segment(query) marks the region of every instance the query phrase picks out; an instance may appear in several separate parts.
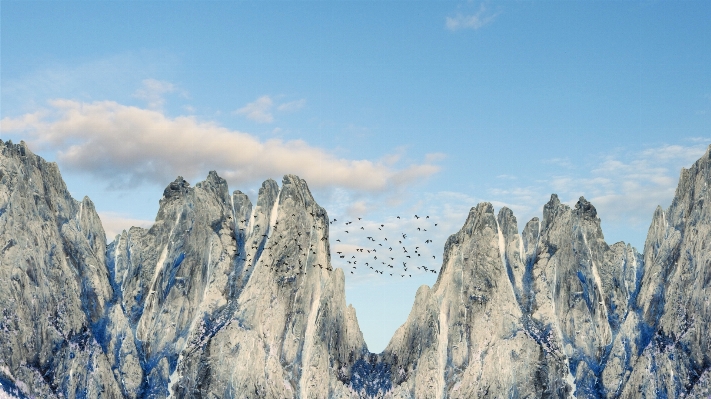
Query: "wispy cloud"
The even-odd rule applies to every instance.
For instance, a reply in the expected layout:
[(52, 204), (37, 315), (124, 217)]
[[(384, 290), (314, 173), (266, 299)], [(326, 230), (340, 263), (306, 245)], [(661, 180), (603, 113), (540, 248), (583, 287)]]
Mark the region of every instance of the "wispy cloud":
[(493, 22), (495, 18), (500, 14), (498, 13), (490, 13), (484, 4), (482, 4), (476, 13), (467, 15), (459, 12), (454, 16), (446, 17), (445, 24), (446, 28), (452, 31), (463, 29), (468, 29), (477, 30)]
[(1, 119), (2, 131), (8, 133), (22, 133), (33, 147), (56, 152), (58, 160), (62, 166), (85, 172), (107, 180), (115, 185), (129, 185), (146, 181), (164, 184), (179, 174), (189, 178), (203, 176), (209, 169), (215, 169), (233, 185), (251, 183), (270, 177), (277, 178), (283, 174), (292, 173), (306, 179), (312, 187), (340, 187), (365, 192), (385, 192), (397, 190), (437, 173), (441, 168), (432, 162), (415, 163), (403, 166), (377, 161), (339, 158), (324, 149), (312, 146), (301, 140), (284, 141), (276, 139), (263, 141), (252, 135), (222, 127), (212, 122), (202, 122), (191, 116), (168, 117), (161, 111), (124, 105), (111, 101), (85, 103), (71, 100), (60, 99), (49, 102), (49, 107), (37, 112)]
[(251, 120), (258, 123), (273, 123), (275, 119), (273, 111), (275, 110), (281, 112), (293, 112), (303, 108), (306, 104), (306, 100), (302, 99), (286, 102), (276, 105), (274, 99), (268, 95), (263, 95), (253, 102), (249, 103), (243, 107), (238, 109), (233, 112), (235, 114), (242, 115)]
[[(499, 186), (488, 190), (489, 201), (505, 203), (514, 210), (520, 211), (517, 215), (526, 218), (540, 214), (543, 205), (551, 193), (557, 193), (562, 200), (572, 205), (580, 196), (584, 196), (596, 207), (601, 218), (609, 225), (624, 226), (625, 229), (638, 229), (643, 235), (657, 205), (668, 206), (674, 195), (681, 167), (687, 168), (703, 154), (709, 144), (709, 140), (688, 139), (689, 145), (672, 144), (633, 150), (621, 150), (613, 155), (602, 155), (587, 161), (581, 160), (577, 167), (559, 170), (554, 175), (540, 176), (541, 180), (525, 186), (518, 186), (515, 180), (507, 184), (505, 180), (501, 180)], [(543, 162), (564, 166), (569, 162), (566, 158), (545, 161)]]
[[(70, 98), (86, 101), (91, 101), (108, 96), (126, 101), (138, 93), (135, 89), (145, 78), (170, 75), (172, 70), (182, 62), (178, 56), (162, 51), (138, 51), (117, 54), (84, 62), (67, 64), (50, 62), (37, 69), (30, 68), (24, 73), (9, 79), (3, 78), (2, 87), (3, 106), (2, 110), (3, 116), (16, 115), (22, 112), (29, 112), (43, 105), (46, 99), (57, 98)], [(181, 89), (172, 84), (177, 93), (184, 93)]]
[[(173, 83), (152, 79), (144, 79), (140, 88), (134, 92), (133, 97), (146, 101), (149, 108), (154, 109), (161, 109), (165, 103), (165, 94), (177, 92), (178, 88)], [(187, 96), (187, 92), (181, 91), (185, 97)]]
[(277, 110), (282, 111), (289, 112), (298, 110), (302, 108), (306, 105), (306, 101), (305, 99), (301, 99), (299, 100), (283, 103), (278, 106), (277, 105)]
[(271, 112), (273, 105), (273, 101), (270, 97), (265, 95), (266, 96), (259, 97), (256, 101), (249, 103), (243, 107), (235, 111), (236, 114), (244, 115), (245, 117), (258, 123), (273, 123), (274, 118)]
[(569, 157), (557, 157), (559, 158), (555, 158), (545, 159), (541, 161), (544, 164), (549, 164), (561, 167), (566, 169), (570, 169), (574, 168), (574, 166)]

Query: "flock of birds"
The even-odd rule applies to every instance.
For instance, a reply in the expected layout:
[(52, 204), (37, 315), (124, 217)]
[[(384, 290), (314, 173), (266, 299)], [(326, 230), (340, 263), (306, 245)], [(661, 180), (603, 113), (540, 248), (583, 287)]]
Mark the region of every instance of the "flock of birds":
[[(413, 218), (417, 224), (411, 231), (392, 234), (384, 223), (373, 225), (364, 224), (359, 216), (357, 220), (342, 222), (342, 230), (336, 230), (336, 236), (340, 237), (342, 233), (350, 236), (359, 233), (371, 234), (365, 237), (368, 245), (358, 245), (354, 248), (343, 243), (339, 237), (335, 241), (343, 245), (333, 244), (338, 249), (336, 261), (352, 274), (359, 270), (371, 271), (377, 274), (405, 278), (411, 278), (414, 270), (437, 274), (437, 269), (425, 266), (437, 260), (435, 255), (426, 255), (427, 251), (425, 247), (433, 242), (428, 231), (437, 228), (438, 224), (433, 222), (429, 216), (422, 217), (415, 214)], [(338, 219), (329, 220), (330, 225), (338, 224)], [(400, 216), (395, 217), (402, 220)]]
[[(362, 223), (362, 218), (358, 217), (357, 222), (351, 221), (341, 222), (340, 229), (334, 229), (340, 225), (336, 218), (328, 221), (336, 238), (332, 244), (337, 249), (335, 261), (352, 274), (359, 270), (396, 277), (411, 278), (414, 270), (437, 274), (437, 269), (425, 265), (435, 262), (436, 256), (428, 255), (425, 247), (433, 241), (426, 232), (439, 226), (426, 216), (413, 215), (417, 225), (411, 232), (401, 232), (389, 235), (385, 223), (373, 224)], [(252, 266), (253, 254), (259, 253), (259, 246), (266, 244), (263, 249), (269, 249), (268, 254), (269, 259), (260, 258), (260, 262), (268, 261), (271, 271), (304, 273), (309, 256), (317, 254), (314, 244), (308, 237), (311, 233), (300, 231), (290, 238), (288, 233), (285, 239), (294, 240), (294, 244), (288, 244), (284, 240), (285, 236), (279, 232), (278, 220), (268, 231), (260, 236), (265, 239), (277, 234), (281, 240), (276, 241), (254, 239), (250, 245), (252, 250), (237, 254), (248, 268)], [(276, 246), (281, 244), (286, 251), (292, 245), (299, 250), (295, 253), (283, 253), (274, 260)], [(360, 240), (364, 234), (371, 234), (365, 237), (368, 245), (352, 245), (342, 242), (341, 237), (346, 241)], [(328, 264), (315, 263), (311, 262), (312, 266), (328, 270), (333, 270)], [(248, 220), (239, 220), (245, 227), (238, 230), (245, 231)], [(348, 240), (340, 234), (348, 234)], [(312, 228), (320, 229), (315, 224)], [(311, 242), (306, 249), (307, 242)], [(325, 235), (321, 240), (326, 240)]]

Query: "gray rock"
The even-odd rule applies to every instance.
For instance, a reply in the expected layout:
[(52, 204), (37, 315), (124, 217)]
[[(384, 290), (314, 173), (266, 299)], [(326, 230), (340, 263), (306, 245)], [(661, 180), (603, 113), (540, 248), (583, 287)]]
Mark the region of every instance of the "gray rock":
[(641, 320), (637, 341), (642, 353), (633, 364), (629, 381), (623, 390), (622, 397), (638, 397), (641, 391), (648, 397), (681, 397), (688, 393), (692, 397), (703, 397), (702, 392), (708, 392), (708, 375), (711, 364), (711, 288), (711, 210), (707, 204), (710, 198), (709, 187), (711, 180), (711, 148), (689, 169), (683, 169), (673, 202), (667, 210), (657, 209), (645, 243), (645, 271), (636, 305), (641, 309)]
[(55, 164), (46, 162), (31, 152), (23, 142), (16, 144), (0, 142), (0, 307), (2, 314), (0, 321), (0, 380), (27, 396), (46, 397), (122, 397), (121, 387), (112, 371), (101, 342), (102, 318), (113, 295), (105, 262), (105, 235), (93, 205), (87, 197), (81, 203), (71, 198)]
[(281, 187), (271, 179), (263, 183), (255, 205), (239, 190), (230, 195), (225, 181), (214, 172), (193, 187), (180, 176), (165, 188), (154, 226), (148, 229), (134, 227), (118, 235), (109, 245), (91, 200), (75, 201), (69, 194), (56, 166), (31, 153), (25, 144), (0, 143), (0, 397), (60, 397), (159, 398), (163, 397), (308, 398), (460, 398), (486, 397), (685, 398), (709, 396), (711, 375), (711, 288), (711, 215), (708, 207), (711, 160), (709, 152), (682, 174), (672, 206), (655, 211), (643, 255), (626, 243), (606, 244), (595, 207), (582, 197), (573, 208), (561, 203), (555, 193), (543, 209), (543, 218), (529, 220), (520, 235), (514, 213), (503, 207), (495, 217), (492, 205), (484, 202), (473, 208), (460, 231), (448, 238), (436, 285), (419, 287), (408, 321), (398, 329), (383, 354), (369, 353), (361, 334), (354, 309), (345, 302), (343, 270), (331, 267), (328, 215), (315, 201), (304, 181), (293, 175), (284, 176)]
[[(385, 351), (385, 357), (392, 365), (396, 386), (393, 397), (436, 398), (453, 398), (563, 395), (571, 388), (555, 382), (563, 379), (556, 361), (549, 362), (547, 357), (556, 358), (554, 354), (546, 355), (547, 348), (536, 341), (525, 328), (523, 316), (510, 280), (507, 265), (514, 261), (522, 268), (520, 245), (515, 220), (509, 210), (500, 211), (499, 219), (504, 227), (500, 228), (490, 203), (482, 203), (470, 211), (468, 219), (460, 231), (449, 238), (445, 247), (443, 263), (437, 282), (431, 290), (425, 286), (419, 289), (411, 312), (406, 323), (398, 330)], [(539, 370), (553, 371), (543, 373)]]

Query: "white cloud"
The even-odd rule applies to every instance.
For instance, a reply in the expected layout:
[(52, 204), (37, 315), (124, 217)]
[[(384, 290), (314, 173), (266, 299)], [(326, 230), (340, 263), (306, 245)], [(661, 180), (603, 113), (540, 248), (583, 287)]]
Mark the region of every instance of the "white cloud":
[(427, 162), (398, 167), (379, 161), (343, 159), (301, 140), (284, 141), (276, 139), (262, 141), (249, 134), (224, 128), (211, 122), (202, 122), (191, 116), (168, 117), (160, 111), (128, 106), (111, 101), (86, 103), (71, 100), (57, 99), (49, 102), (49, 109), (13, 118), (7, 117), (1, 120), (2, 131), (26, 134), (31, 147), (57, 152), (57, 159), (62, 166), (84, 171), (108, 180), (114, 184), (128, 184), (146, 181), (165, 184), (177, 175), (193, 178), (204, 176), (208, 170), (215, 169), (233, 185), (257, 181), (270, 177), (277, 178), (284, 174), (297, 174), (314, 187), (337, 187), (366, 192), (385, 192), (401, 189), (407, 185), (437, 173), (440, 166)]
[(570, 159), (567, 157), (563, 157), (561, 158), (557, 158), (545, 159), (541, 161), (544, 164), (550, 164), (554, 165), (559, 166), (566, 169), (570, 169), (574, 168), (574, 166)]
[(274, 120), (271, 110), (273, 106), (273, 100), (268, 96), (266, 95), (259, 98), (255, 101), (235, 111), (236, 114), (240, 114), (258, 123), (272, 123)]
[(277, 110), (282, 111), (289, 112), (298, 110), (302, 108), (306, 105), (306, 101), (305, 99), (301, 99), (299, 100), (293, 101), (280, 104), (277, 108)]
[(149, 108), (154, 109), (161, 109), (165, 102), (164, 94), (176, 92), (177, 90), (176, 86), (170, 82), (155, 80), (157, 79), (144, 79), (142, 82), (142, 87), (135, 91), (133, 95), (136, 98), (141, 99), (146, 101)]
[[(273, 110), (275, 107), (275, 103), (271, 96), (267, 95), (263, 95), (253, 102), (249, 103), (243, 107), (234, 111), (235, 114), (244, 115), (245, 117), (258, 123), (273, 123), (275, 119), (274, 117)], [(293, 112), (302, 108), (307, 104), (305, 99), (298, 100), (282, 103), (276, 106), (276, 110), (282, 112)]]
[[(608, 226), (617, 226), (629, 230), (639, 230), (641, 236), (645, 233), (657, 205), (668, 206), (673, 198), (678, 181), (680, 169), (684, 167), (688, 168), (704, 153), (709, 143), (696, 140), (686, 140), (695, 143), (691, 145), (664, 145), (638, 150), (619, 151), (618, 154), (601, 156), (591, 162), (580, 161), (577, 168), (556, 172), (561, 174), (545, 177), (535, 185), (523, 187), (510, 185), (489, 189), (490, 201), (494, 203), (500, 201), (516, 211), (517, 207), (523, 213), (518, 215), (528, 217), (540, 214), (542, 207), (552, 192), (558, 194), (561, 200), (572, 205), (582, 196), (589, 200), (597, 209), (599, 215)], [(567, 163), (567, 159), (559, 158), (545, 162), (559, 165)], [(506, 184), (502, 179), (499, 184)]]
[(426, 162), (437, 162), (446, 159), (446, 154), (437, 152), (439, 153), (431, 153), (425, 154), (425, 158)]
[(477, 30), (493, 22), (498, 15), (498, 13), (488, 13), (484, 4), (483, 3), (475, 14), (467, 15), (459, 13), (452, 17), (446, 17), (445, 24), (446, 28), (452, 31), (455, 31), (461, 29), (470, 29)]
[(176, 55), (162, 51), (142, 51), (121, 53), (85, 62), (66, 64), (55, 62), (47, 63), (38, 68), (28, 68), (26, 72), (10, 79), (2, 79), (3, 115), (16, 115), (34, 110), (44, 104), (37, 101), (61, 97), (90, 101), (109, 96), (113, 98), (130, 99), (135, 92), (135, 88), (141, 85), (141, 81), (147, 77), (173, 75), (172, 71), (183, 62)]

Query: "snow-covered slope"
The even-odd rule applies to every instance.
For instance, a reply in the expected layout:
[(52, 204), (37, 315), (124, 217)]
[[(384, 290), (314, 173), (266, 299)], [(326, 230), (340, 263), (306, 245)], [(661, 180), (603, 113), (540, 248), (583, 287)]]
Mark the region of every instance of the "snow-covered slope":
[(496, 214), (488, 202), (473, 207), (461, 230), (448, 239), (436, 285), (419, 287), (410, 315), (382, 354), (369, 353), (359, 329), (355, 309), (345, 303), (343, 270), (331, 267), (328, 215), (315, 201), (304, 181), (293, 175), (263, 182), (255, 206), (243, 192), (229, 193), (226, 182), (213, 171), (194, 187), (180, 177), (166, 187), (154, 225), (149, 230), (135, 227), (121, 233), (109, 245), (91, 200), (75, 201), (68, 193), (56, 166), (31, 153), (25, 144), (0, 143), (0, 397), (135, 398), (195, 397), (276, 398), (449, 398), (505, 397), (656, 398), (708, 397), (711, 391), (711, 215), (708, 207), (711, 160), (709, 152), (683, 173), (670, 209), (655, 211), (643, 255), (626, 243), (606, 244), (594, 206), (582, 197), (573, 208), (561, 203), (555, 194), (543, 208), (543, 219), (531, 219), (520, 232), (513, 212), (505, 207)]

